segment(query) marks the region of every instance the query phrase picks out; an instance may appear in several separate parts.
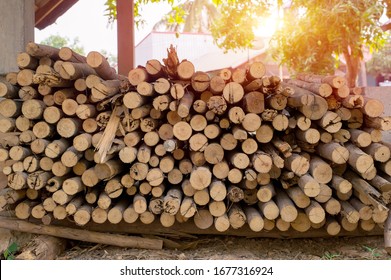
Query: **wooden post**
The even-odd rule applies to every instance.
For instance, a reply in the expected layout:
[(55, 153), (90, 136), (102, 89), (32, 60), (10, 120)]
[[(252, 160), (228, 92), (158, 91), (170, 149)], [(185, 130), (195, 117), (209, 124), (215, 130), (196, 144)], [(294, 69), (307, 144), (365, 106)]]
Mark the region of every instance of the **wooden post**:
[(118, 61), (118, 72), (123, 75), (127, 75), (130, 70), (134, 68), (134, 20), (133, 16), (134, 6), (134, 0), (117, 0), (117, 27)]

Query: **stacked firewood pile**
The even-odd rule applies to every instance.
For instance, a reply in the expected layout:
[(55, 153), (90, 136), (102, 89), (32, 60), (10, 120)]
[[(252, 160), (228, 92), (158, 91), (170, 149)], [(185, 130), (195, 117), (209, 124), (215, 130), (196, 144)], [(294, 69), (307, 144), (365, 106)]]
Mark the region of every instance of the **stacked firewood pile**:
[(286, 232), (290, 227), (299, 232), (323, 228), (331, 235), (337, 235), (341, 229), (352, 231), (358, 228), (368, 232), (383, 224), (387, 218), (391, 191), (391, 175), (390, 144), (382, 142), (382, 131), (391, 129), (390, 118), (381, 116), (384, 107), (380, 101), (366, 98), (359, 88), (348, 89), (344, 78), (335, 76), (299, 75), (296, 79), (281, 81), (278, 77), (265, 75), (265, 66), (259, 62), (252, 63), (247, 69), (225, 70), (214, 76), (195, 70), (193, 64), (187, 60), (179, 61), (174, 48), (168, 49), (168, 58), (162, 62), (151, 60), (143, 67), (132, 69), (127, 78), (117, 74), (101, 54), (91, 51), (85, 58), (68, 48), (58, 49), (29, 42), (25, 52), (17, 56), (19, 72), (9, 74), (0, 84), (1, 142), (0, 161), (5, 162), (3, 172), (8, 177), (8, 186), (0, 192), (0, 208), (14, 208), (19, 219), (36, 218), (47, 224), (67, 218), (82, 226), (90, 222), (116, 224), (120, 222), (133, 223), (138, 220), (147, 225), (158, 219), (163, 227), (192, 220), (198, 229), (214, 228), (220, 232), (247, 226), (253, 231), (277, 229)]

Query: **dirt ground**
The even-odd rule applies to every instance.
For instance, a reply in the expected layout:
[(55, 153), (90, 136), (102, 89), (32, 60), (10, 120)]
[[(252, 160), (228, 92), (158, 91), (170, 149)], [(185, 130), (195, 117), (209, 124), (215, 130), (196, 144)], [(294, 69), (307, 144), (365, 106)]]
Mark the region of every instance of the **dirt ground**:
[(82, 242), (70, 242), (70, 247), (62, 254), (57, 258), (64, 260), (81, 260), (85, 259), (106, 260), (195, 260), (230, 260), (253, 259), (290, 260), (338, 260), (342, 259), (349, 260), (391, 260), (391, 256), (384, 250), (383, 236), (355, 237), (343, 237), (304, 239), (268, 239), (270, 238), (249, 239), (241, 237), (235, 237), (205, 236), (193, 241), (176, 241), (175, 245), (167, 245), (173, 247), (180, 245), (179, 249), (148, 250), (132, 249), (125, 249), (111, 246), (91, 244)]

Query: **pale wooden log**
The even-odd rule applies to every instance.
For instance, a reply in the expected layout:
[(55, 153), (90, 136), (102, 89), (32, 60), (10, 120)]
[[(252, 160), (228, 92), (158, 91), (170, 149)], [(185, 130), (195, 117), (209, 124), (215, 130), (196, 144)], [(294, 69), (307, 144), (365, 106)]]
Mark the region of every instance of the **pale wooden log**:
[(305, 116), (301, 114), (297, 114), (296, 116), (297, 126), (300, 130), (304, 131), (308, 130), (311, 126), (311, 119), (310, 119)]
[(341, 129), (342, 125), (341, 119), (339, 115), (336, 113), (331, 111), (327, 111), (317, 122), (317, 124), (325, 130), (330, 133), (335, 133)]
[(243, 108), (246, 113), (250, 113), (259, 114), (263, 112), (265, 108), (265, 106), (264, 95), (260, 92), (257, 91), (253, 91), (248, 93), (243, 97)]
[(210, 82), (210, 78), (208, 74), (204, 72), (198, 71), (194, 73), (191, 78), (191, 85), (193, 89), (197, 92), (203, 92), (209, 88)]
[(346, 163), (349, 157), (349, 152), (346, 148), (335, 142), (329, 142), (331, 143), (323, 144), (319, 144), (317, 147), (317, 152), (318, 152), (320, 156), (333, 162), (337, 164), (341, 164)]
[(165, 111), (169, 109), (170, 104), (172, 100), (171, 95), (166, 94), (164, 95), (160, 95), (155, 97), (153, 100), (152, 104), (154, 108), (155, 109), (159, 111)]
[(328, 105), (326, 100), (320, 96), (314, 95), (314, 101), (313, 103), (309, 105), (305, 105), (298, 108), (300, 112), (308, 118), (312, 120), (320, 120), (326, 113), (328, 109)]
[(377, 224), (383, 224), (387, 219), (389, 211), (389, 209), (385, 209), (375, 208), (373, 210), (372, 217), (373, 221)]
[(309, 161), (307, 158), (295, 153), (293, 153), (292, 156), (288, 157), (285, 161), (285, 168), (293, 172), (298, 176), (301, 176), (307, 173), (309, 169), (310, 166)]
[(365, 199), (372, 205), (377, 209), (386, 211), (387, 208), (380, 202), (379, 201), (380, 196), (381, 198), (381, 194), (373, 187), (366, 181), (360, 178), (354, 173), (350, 171), (346, 171), (348, 172), (345, 172), (344, 177), (349, 180), (352, 184), (353, 185), (353, 189), (363, 197), (359, 200)]
[(190, 182), (193, 188), (197, 190), (201, 190), (206, 188), (210, 185), (212, 176), (212, 174), (209, 168), (205, 167), (195, 167), (193, 171), (191, 172), (190, 177)]
[(380, 143), (372, 143), (367, 147), (363, 149), (364, 152), (372, 156), (375, 161), (384, 162), (386, 162), (390, 159), (391, 155), (390, 148), (386, 145), (384, 145)]
[(233, 136), (234, 135), (230, 133), (226, 133), (222, 135), (220, 139), (220, 144), (223, 149), (229, 151), (234, 150), (238, 143), (237, 139)]
[(227, 178), (229, 182), (231, 182), (233, 184), (238, 184), (242, 181), (243, 177), (243, 174), (241, 170), (236, 168), (233, 168), (229, 170)]
[(0, 222), (2, 228), (6, 228), (13, 229), (25, 232), (29, 232), (37, 234), (41, 234), (43, 233), (54, 236), (96, 243), (100, 243), (124, 247), (159, 249), (163, 248), (163, 241), (159, 240), (155, 240), (136, 237), (131, 237), (114, 234), (108, 234), (89, 231), (69, 228), (64, 227), (36, 225), (34, 224), (9, 218), (2, 217)]
[[(190, 218), (194, 216), (195, 215), (197, 211), (197, 207), (192, 197), (184, 197), (181, 203), (180, 209), (179, 212), (181, 215), (182, 216), (186, 218)], [(170, 216), (172, 216), (171, 214)]]
[(97, 177), (102, 180), (105, 179), (111, 178), (116, 175), (120, 173), (123, 169), (123, 167), (120, 161), (116, 160), (110, 160), (104, 163), (100, 163), (95, 165), (95, 172), (97, 173)]
[(256, 134), (256, 138), (259, 143), (268, 143), (272, 140), (273, 136), (273, 127), (267, 124), (263, 124), (257, 129)]
[(67, 214), (70, 215), (74, 215), (78, 209), (82, 206), (84, 202), (84, 198), (81, 196), (76, 196), (78, 197), (74, 197), (66, 206), (65, 209)]
[[(372, 214), (373, 212), (371, 207), (362, 203), (359, 199), (355, 198), (353, 198), (349, 200), (349, 202), (359, 214), (360, 219), (363, 220), (368, 220), (372, 219)], [(342, 205), (343, 207), (343, 204)]]
[(187, 122), (181, 121), (180, 121), (173, 126), (173, 133), (176, 138), (182, 141), (188, 140), (190, 138), (192, 134), (192, 130), (191, 126)]
[(260, 202), (259, 201), (258, 206), (265, 218), (270, 219), (268, 220), (273, 220), (277, 218), (279, 216), (280, 212), (279, 208), (276, 203), (272, 200), (269, 201), (264, 203)]
[(200, 133), (195, 133), (197, 134), (193, 134), (189, 139), (189, 146), (192, 151), (201, 151), (201, 152), (205, 150), (208, 144), (208, 140), (206, 136), (204, 134)]
[(35, 205), (31, 210), (31, 215), (33, 218), (40, 219), (46, 214), (46, 211), (43, 206), (41, 202), (40, 204)]
[(209, 193), (207, 189), (202, 189), (204, 190), (196, 190), (194, 193), (193, 197), (194, 201), (197, 205), (204, 206), (208, 204), (210, 200), (210, 198)]
[(86, 187), (82, 182), (80, 177), (74, 177), (64, 180), (64, 181), (62, 185), (62, 188), (65, 193), (69, 195), (74, 195), (80, 192), (85, 191)]
[(207, 210), (201, 209), (203, 210), (199, 210), (194, 216), (194, 223), (197, 228), (202, 229), (206, 229), (212, 226), (214, 221), (213, 217), (208, 210)]
[(224, 160), (222, 160), (222, 161), (214, 165), (212, 171), (213, 175), (218, 179), (222, 180), (228, 177), (228, 174), (230, 170), (228, 163)]
[(222, 115), (227, 109), (227, 101), (221, 96), (213, 96), (206, 102), (208, 109), (218, 115)]
[(123, 103), (126, 107), (130, 109), (134, 109), (143, 105), (147, 102), (147, 97), (145, 97), (139, 94), (138, 92), (134, 91), (130, 91), (125, 94), (123, 98)]
[(362, 148), (367, 147), (371, 144), (372, 140), (371, 135), (368, 133), (362, 130), (356, 129), (349, 129), (350, 135), (351, 135), (350, 139), (352, 143), (354, 143), (357, 147)]
[(359, 222), (360, 216), (359, 212), (348, 202), (346, 201), (341, 201), (341, 214), (349, 223), (354, 224)]
[(361, 108), (363, 107), (365, 102), (363, 96), (359, 95), (350, 95), (343, 99), (342, 100), (342, 105), (347, 108), (351, 109), (356, 108)]
[(3, 99), (1, 100), (0, 101), (0, 113), (3, 117), (10, 118), (14, 118), (20, 115), (21, 113), (21, 109), (22, 107), (25, 102), (21, 103), (21, 101), (14, 100), (10, 99)]
[[(88, 87), (87, 88), (86, 79), (84, 78), (78, 78), (80, 79), (76, 79), (74, 83), (74, 86), (77, 91), (82, 92), (86, 91)], [(80, 102), (79, 104), (81, 104)]]
[(361, 110), (364, 114), (370, 117), (375, 118), (381, 116), (384, 110), (384, 106), (382, 102), (380, 100), (364, 97), (364, 104)]
[(316, 181), (320, 183), (326, 184), (331, 181), (333, 172), (329, 164), (321, 159), (321, 158), (314, 156), (312, 156), (310, 161), (310, 165), (309, 172)]
[(174, 188), (170, 188), (172, 189), (168, 190), (167, 194), (165, 195), (163, 204), (164, 212), (174, 216), (180, 209), (181, 204), (182, 200), (182, 192), (180, 189)]
[(258, 172), (262, 173), (266, 173), (270, 171), (272, 167), (273, 162), (271, 156), (265, 153), (258, 151), (260, 152), (257, 152), (252, 156), (251, 161), (254, 169)]
[(174, 167), (175, 161), (173, 157), (168, 155), (169, 156), (165, 156), (160, 160), (159, 167), (163, 173), (169, 173)]
[(230, 126), (230, 122), (228, 118), (223, 118), (221, 119), (220, 119), (219, 123), (219, 127), (222, 129), (228, 129)]
[(332, 190), (328, 185), (320, 183), (320, 193), (315, 197), (314, 198), (317, 202), (322, 203), (324, 203), (328, 201), (332, 196)]
[(36, 190), (28, 188), (26, 191), (26, 198), (31, 199), (29, 200), (34, 200), (38, 199), (38, 198), (40, 195), (41, 194), (39, 190)]
[(383, 199), (386, 199), (385, 194), (391, 192), (391, 184), (390, 179), (387, 175), (383, 174), (380, 175), (382, 176), (377, 175), (371, 180), (369, 182), (370, 184), (382, 193)]
[(115, 69), (109, 65), (109, 63), (105, 57), (100, 53), (95, 51), (92, 51), (88, 53), (86, 58), (84, 62), (88, 62), (86, 63), (93, 68), (99, 76), (106, 80), (110, 80), (118, 78)]
[[(24, 101), (34, 99), (40, 98), (38, 96), (38, 91), (34, 88), (31, 86), (25, 86), (21, 88), (20, 88), (18, 92), (18, 97)], [(43, 92), (42, 88), (39, 88), (41, 92)], [(0, 91), (1, 89), (1, 83), (0, 85)]]
[(17, 72), (10, 72), (5, 75), (5, 80), (9, 83), (13, 85), (17, 85)]
[(46, 122), (50, 124), (56, 124), (63, 116), (63, 111), (57, 107), (51, 106), (47, 107), (46, 107), (43, 113), (43, 117)]
[(309, 197), (305, 194), (301, 188), (297, 186), (295, 186), (287, 189), (286, 192), (291, 199), (295, 204), (297, 207), (301, 208), (305, 208), (309, 206), (311, 201)]
[(23, 69), (19, 71), (17, 75), (17, 81), (20, 86), (29, 86), (33, 84), (33, 80), (35, 72), (34, 70), (28, 69)]
[(81, 176), (82, 181), (85, 185), (89, 187), (93, 187), (93, 186), (97, 185), (100, 180), (98, 177), (97, 173), (95, 169), (95, 167), (90, 167), (92, 168), (87, 169)]
[(274, 195), (275, 197), (276, 192), (273, 184), (269, 183), (269, 184), (261, 186), (258, 190), (257, 193), (257, 197), (260, 202), (267, 202), (271, 200)]
[(156, 215), (161, 215), (159, 214), (163, 213), (164, 208), (163, 205), (163, 197), (154, 197), (149, 201), (148, 210), (151, 212)]
[(218, 180), (213, 180), (209, 187), (209, 194), (211, 198), (215, 201), (222, 201), (226, 198), (227, 194), (227, 189), (225, 185), (222, 181)]
[(262, 121), (259, 115), (252, 113), (246, 113), (241, 123), (243, 128), (247, 131), (250, 132), (254, 132), (258, 130), (260, 128)]
[(163, 227), (168, 228), (173, 226), (176, 220), (176, 216), (168, 214), (168, 213), (163, 212), (160, 216), (160, 222)]
[(57, 158), (63, 154), (69, 146), (69, 144), (67, 140), (63, 138), (62, 139), (56, 140), (52, 141), (54, 142), (49, 143), (45, 149), (45, 155), (50, 158), (54, 159)]
[(333, 140), (338, 143), (345, 143), (349, 141), (351, 137), (349, 130), (345, 129), (340, 129), (339, 131), (333, 134), (332, 135)]
[(309, 174), (305, 174), (299, 178), (298, 184), (299, 186), (308, 197), (316, 197), (320, 192), (320, 186), (318, 182), (310, 175)]
[(5, 98), (11, 98), (9, 99), (17, 98), (18, 96), (18, 88), (12, 84), (6, 81), (1, 81), (0, 84), (0, 97)]
[(308, 129), (304, 131), (300, 130), (296, 130), (295, 133), (296, 138), (301, 141), (303, 141), (310, 144), (315, 144), (319, 142), (320, 140), (320, 135), (319, 131), (313, 128), (308, 128)]
[[(204, 101), (200, 99), (193, 101), (193, 110), (197, 113), (202, 114), (206, 113), (208, 109), (207, 102)], [(208, 100), (209, 102), (209, 99)]]
[(391, 160), (386, 161), (388, 162), (381, 163), (377, 165), (377, 168), (384, 172), (385, 173), (389, 176), (391, 176)]
[(288, 128), (289, 122), (288, 117), (282, 114), (279, 114), (273, 119), (272, 124), (273, 128), (278, 131), (284, 131)]
[(38, 158), (35, 156), (27, 156), (23, 161), (23, 171), (26, 171), (30, 173), (37, 171), (39, 168), (40, 170), (39, 162), (39, 158)]
[(127, 223), (134, 223), (139, 217), (139, 215), (136, 211), (135, 213), (134, 206), (131, 204), (124, 210), (123, 215), (123, 220)]
[(344, 146), (348, 149), (350, 154), (348, 162), (350, 166), (356, 170), (360, 173), (364, 173), (368, 170), (372, 168), (374, 164), (373, 158), (369, 155), (364, 152), (359, 148), (351, 143), (348, 143)]
[(123, 218), (123, 213), (127, 208), (129, 205), (129, 203), (127, 199), (122, 199), (108, 211), (108, 215), (107, 217), (109, 222), (113, 224), (117, 224), (120, 223)]
[(30, 189), (33, 189), (38, 190), (43, 188), (47, 185), (47, 181), (54, 176), (53, 175), (53, 174), (49, 172), (43, 171), (35, 171), (37, 172), (30, 173), (27, 178), (27, 184)]
[[(29, 200), (28, 199), (18, 203), (18, 204), (15, 209), (15, 214), (18, 219), (26, 219), (30, 217), (31, 213), (33, 207), (38, 204), (38, 202)], [(6, 217), (1, 217), (1, 219), (4, 219)], [(4, 228), (4, 226), (1, 227)]]
[(181, 188), (185, 196), (191, 197), (195, 194), (196, 190), (192, 187), (189, 180), (187, 179), (185, 179), (181, 184)]
[[(19, 143), (17, 144), (23, 144), (28, 145), (32, 142), (37, 139), (32, 130), (28, 130), (21, 133), (20, 132), (19, 139)], [(9, 134), (8, 132), (7, 134)]]
[(228, 216), (231, 227), (235, 229), (238, 229), (244, 226), (244, 225), (247, 221), (247, 218), (245, 212), (241, 209), (239, 205), (235, 204), (233, 204), (231, 208), (228, 212)]
[(325, 212), (321, 205), (317, 202), (315, 201), (311, 201), (311, 203), (306, 209), (305, 207), (305, 212), (311, 222), (317, 224), (317, 223), (321, 223), (325, 218)]
[(22, 132), (25, 131), (29, 130), (33, 127), (34, 123), (34, 121), (28, 119), (22, 115), (18, 117), (17, 117), (15, 121), (15, 125), (18, 130)]
[(266, 98), (265, 102), (268, 108), (278, 110), (280, 111), (284, 109), (287, 105), (287, 97), (281, 94), (273, 94), (275, 95), (270, 95)]
[(98, 207), (95, 207), (92, 212), (91, 215), (91, 217), (92, 221), (98, 224), (102, 224), (106, 222), (108, 218), (108, 211), (107, 209), (103, 209)]
[(59, 73), (62, 78), (68, 80), (74, 80), (87, 77), (89, 75), (96, 75), (96, 74), (95, 70), (86, 63), (77, 63), (66, 61), (61, 64)]
[(364, 121), (365, 126), (368, 127), (378, 129), (383, 131), (387, 131), (391, 130), (391, 117), (386, 116), (384, 117), (370, 118), (372, 117), (365, 116)]
[(40, 160), (39, 164), (42, 170), (47, 171), (51, 171), (52, 169), (53, 163), (54, 165), (53, 159), (52, 159), (48, 157), (42, 157)]
[(215, 95), (220, 95), (223, 91), (224, 88), (226, 84), (224, 79), (220, 76), (215, 76), (210, 79), (210, 85), (209, 83), (210, 89), (210, 91)]
[(92, 207), (88, 205), (84, 205), (80, 207), (79, 207), (75, 214), (73, 215), (75, 223), (80, 226), (86, 225), (91, 219), (92, 209)]
[(225, 214), (219, 217), (215, 217), (214, 220), (214, 225), (215, 229), (219, 232), (224, 232), (228, 230), (230, 226), (229, 218), (228, 218), (227, 214)]
[(17, 161), (21, 161), (25, 159), (26, 157), (31, 155), (31, 150), (25, 147), (21, 146), (14, 146), (9, 149), (9, 157), (13, 160)]
[(45, 210), (45, 211), (49, 212), (53, 212), (55, 207), (57, 206), (57, 204), (53, 199), (52, 197), (49, 197), (44, 200), (42, 205)]
[(73, 199), (74, 197), (73, 195), (69, 195), (65, 193), (62, 189), (60, 189), (53, 193), (52, 197), (53, 199), (58, 205), (63, 206), (65, 211), (65, 205)]
[(294, 221), (297, 218), (298, 212), (294, 204), (290, 199), (285, 192), (279, 191), (276, 195), (276, 203), (279, 209), (281, 219), (284, 221), (289, 223)]
[(341, 230), (341, 226), (334, 218), (330, 217), (328, 217), (326, 221), (325, 226), (324, 226), (326, 230), (329, 235), (334, 236), (338, 235)]
[(84, 120), (82, 124), (82, 129), (87, 133), (92, 133), (96, 132), (98, 128), (97, 121), (95, 119), (91, 118)]
[(309, 230), (311, 227), (311, 222), (307, 215), (302, 211), (298, 211), (298, 215), (296, 219), (292, 222), (290, 224), (291, 227), (297, 231), (301, 232), (305, 232)]
[(376, 227), (376, 223), (372, 220), (374, 219), (370, 219), (368, 220), (360, 220), (359, 223), (360, 229), (364, 230), (365, 231), (370, 232)]
[(97, 203), (98, 207), (105, 210), (109, 209), (112, 203), (112, 199), (104, 192), (101, 192), (98, 198)]
[(231, 122), (236, 124), (240, 124), (244, 120), (245, 114), (242, 108), (238, 107), (239, 106), (234, 106), (228, 110), (228, 117)]
[[(241, 145), (242, 150), (245, 154), (250, 155), (254, 154), (258, 149), (258, 145), (257, 141), (252, 138), (247, 138), (249, 139), (244, 140)], [(272, 154), (273, 162), (278, 161), (279, 161), (278, 156), (279, 158), (278, 154)]]

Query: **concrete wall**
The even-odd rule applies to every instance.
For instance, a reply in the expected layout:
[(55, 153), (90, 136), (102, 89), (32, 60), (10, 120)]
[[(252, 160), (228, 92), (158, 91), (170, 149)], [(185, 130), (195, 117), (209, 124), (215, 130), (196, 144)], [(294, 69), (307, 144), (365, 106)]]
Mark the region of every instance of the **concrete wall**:
[(34, 12), (34, 0), (0, 0), (0, 75), (17, 70), (16, 57), (19, 52), (23, 51), (27, 43), (34, 40), (34, 27), (35, 23)]

